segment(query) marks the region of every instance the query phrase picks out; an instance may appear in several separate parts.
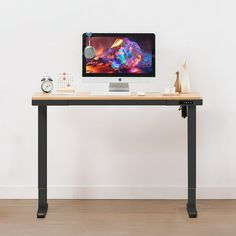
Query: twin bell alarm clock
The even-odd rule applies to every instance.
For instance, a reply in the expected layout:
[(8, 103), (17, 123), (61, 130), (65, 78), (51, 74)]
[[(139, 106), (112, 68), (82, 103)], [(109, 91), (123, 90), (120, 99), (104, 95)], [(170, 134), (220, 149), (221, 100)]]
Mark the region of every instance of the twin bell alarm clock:
[(53, 89), (53, 80), (49, 77), (45, 77), (41, 79), (41, 90), (45, 93), (50, 93)]

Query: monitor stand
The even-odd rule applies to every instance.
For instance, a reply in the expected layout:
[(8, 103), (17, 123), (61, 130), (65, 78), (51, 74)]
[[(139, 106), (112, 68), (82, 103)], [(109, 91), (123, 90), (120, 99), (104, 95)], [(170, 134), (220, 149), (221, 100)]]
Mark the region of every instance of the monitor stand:
[(109, 85), (109, 92), (129, 92), (129, 83), (127, 82), (110, 82)]

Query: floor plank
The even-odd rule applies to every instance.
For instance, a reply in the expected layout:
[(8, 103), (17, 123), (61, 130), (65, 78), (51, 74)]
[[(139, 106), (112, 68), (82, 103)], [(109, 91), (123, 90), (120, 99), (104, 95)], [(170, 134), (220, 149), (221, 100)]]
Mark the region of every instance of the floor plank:
[(236, 200), (198, 200), (198, 211), (199, 215), (197, 219), (189, 219), (185, 207), (186, 201), (180, 200), (49, 200), (49, 211), (46, 219), (37, 219), (36, 214), (37, 200), (0, 200), (0, 236), (36, 236), (41, 235), (45, 236), (49, 235), (66, 236), (70, 235), (89, 236), (158, 236), (190, 236), (236, 236)]

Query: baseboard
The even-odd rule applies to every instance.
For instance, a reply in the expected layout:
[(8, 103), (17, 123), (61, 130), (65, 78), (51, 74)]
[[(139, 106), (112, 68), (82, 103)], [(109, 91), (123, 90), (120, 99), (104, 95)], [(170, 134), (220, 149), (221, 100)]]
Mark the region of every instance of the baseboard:
[[(187, 190), (185, 187), (177, 186), (48, 186), (48, 198), (51, 199), (186, 199), (187, 195)], [(213, 187), (215, 186), (199, 186), (197, 189), (197, 199), (236, 199), (236, 186), (219, 187), (219, 186)], [(37, 199), (37, 186), (0, 186), (0, 199)]]

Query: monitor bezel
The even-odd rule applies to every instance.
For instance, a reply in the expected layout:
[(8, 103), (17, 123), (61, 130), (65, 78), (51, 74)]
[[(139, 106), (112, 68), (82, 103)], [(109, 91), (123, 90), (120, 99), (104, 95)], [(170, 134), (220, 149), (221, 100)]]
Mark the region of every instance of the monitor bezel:
[(152, 71), (151, 73), (135, 74), (119, 73), (119, 74), (95, 73), (86, 73), (86, 59), (83, 52), (86, 46), (86, 34), (85, 32), (82, 36), (82, 76), (85, 77), (143, 77), (141, 78), (149, 77), (156, 77), (156, 71), (155, 52), (155, 34), (153, 33), (92, 33), (92, 36), (90, 37), (114, 37), (125, 36), (129, 37), (136, 36), (143, 36), (147, 35), (147, 36), (151, 37), (152, 45)]

